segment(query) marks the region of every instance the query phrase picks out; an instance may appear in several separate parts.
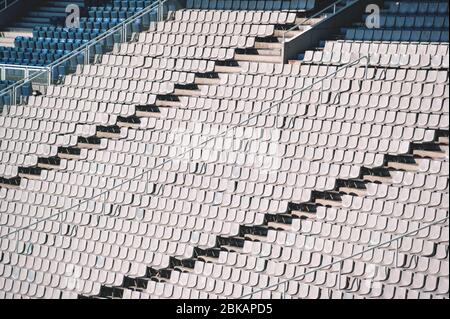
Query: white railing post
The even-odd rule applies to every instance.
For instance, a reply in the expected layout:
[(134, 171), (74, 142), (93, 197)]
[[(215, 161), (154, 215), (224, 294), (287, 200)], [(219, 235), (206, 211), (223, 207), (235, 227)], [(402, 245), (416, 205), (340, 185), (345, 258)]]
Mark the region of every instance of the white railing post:
[(398, 260), (400, 245), (400, 240), (397, 240), (396, 243), (397, 243), (396, 247), (395, 256), (394, 260), (395, 258), (395, 267), (397, 270), (398, 266)]
[(339, 263), (338, 266), (339, 264), (338, 280), (338, 291), (341, 291), (341, 286), (342, 270), (342, 263), (343, 263), (341, 259)]
[(286, 299), (287, 285), (287, 281), (284, 281), (283, 285), (282, 298), (282, 299)]
[(16, 235), (15, 237), (16, 241), (15, 246), (15, 252), (18, 253), (19, 243), (19, 235), (20, 231), (18, 231), (17, 233), (16, 231)]
[(158, 0), (158, 12), (157, 16), (158, 22), (162, 21), (163, 19), (163, 5), (161, 0)]
[(52, 83), (52, 73), (53, 67), (50, 66), (48, 69), (47, 84), (49, 87)]
[(12, 97), (11, 105), (16, 105), (16, 87), (14, 86), (12, 90), (13, 94), (13, 99)]
[(122, 26), (121, 31), (122, 35), (121, 36), (122, 39), (121, 40), (122, 43), (126, 42), (126, 36), (127, 38), (126, 29), (126, 23)]
[(90, 51), (89, 44), (85, 49), (85, 57), (84, 61), (85, 59), (85, 64), (89, 64), (90, 60)]
[(367, 56), (366, 69), (366, 81), (368, 78), (368, 72), (370, 61), (370, 54), (369, 52)]

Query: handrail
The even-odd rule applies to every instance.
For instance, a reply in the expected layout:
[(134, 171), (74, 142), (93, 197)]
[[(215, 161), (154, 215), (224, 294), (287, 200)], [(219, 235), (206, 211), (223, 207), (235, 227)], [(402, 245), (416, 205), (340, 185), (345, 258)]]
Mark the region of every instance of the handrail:
[(7, 68), (24, 69), (42, 69), (47, 68), (44, 66), (34, 66), (22, 65), (10, 64), (6, 64), (0, 63), (0, 68)]
[(137, 175), (114, 186), (109, 189), (87, 199), (82, 200), (77, 204), (63, 210), (48, 217), (41, 219), (23, 227), (16, 229), (5, 234), (0, 237), (2, 239), (41, 223), (52, 219), (79, 207), (84, 204), (90, 201), (101, 197), (118, 188), (139, 178), (141, 178), (150, 173), (154, 170), (172, 161), (177, 158), (185, 155), (199, 147), (208, 143), (225, 134), (226, 134), (256, 118), (257, 117), (266, 113), (275, 107), (280, 106), (281, 104), (289, 101), (296, 96), (331, 77), (335, 76), (339, 72), (352, 66), (359, 64), (362, 60), (366, 59), (366, 65), (365, 75), (367, 78), (367, 70), (370, 58), (368, 54), (367, 56), (363, 56), (338, 68), (333, 72), (302, 88), (297, 92), (286, 98), (253, 115), (242, 121), (230, 127), (223, 132), (207, 139), (201, 143), (194, 147), (192, 147), (174, 157), (162, 160), (163, 162)]
[[(361, 251), (353, 254), (349, 256), (313, 269), (302, 274), (296, 276), (292, 278), (281, 281), (279, 283), (273, 284), (242, 296), (238, 299), (242, 299), (253, 296), (255, 294), (269, 289), (274, 288), (292, 281), (299, 279), (308, 275), (337, 264), (340, 264), (340, 269), (339, 276), (341, 275), (342, 265), (343, 262), (371, 251), (397, 241), (403, 238), (416, 233), (423, 230), (431, 227), (437, 224), (444, 222), (449, 219), (449, 216), (446, 217), (428, 224), (421, 227), (415, 230), (406, 233), (376, 245), (372, 245), (368, 248)], [(340, 291), (340, 280), (338, 280), (338, 288)], [(398, 244), (396, 254), (398, 254)]]
[[(9, 71), (20, 71), (23, 75), (25, 77), (29, 77), (31, 72), (32, 73), (41, 72), (45, 69), (45, 67), (39, 66), (25, 66), (10, 64), (0, 64), (0, 80), (9, 80), (16, 81), (13, 76), (9, 76), (13, 78), (8, 78), (8, 74), (6, 73)], [(25, 86), (27, 84), (25, 83), (21, 85)], [(44, 82), (47, 79), (43, 79)]]
[[(45, 65), (46, 70), (27, 78), (17, 82), (4, 89), (0, 93), (0, 97), (4, 95), (9, 94), (12, 89), (14, 94), (15, 90), (26, 82), (30, 82), (37, 77), (41, 76), (48, 72), (49, 79), (51, 80), (51, 73), (52, 69), (66, 62), (82, 53), (89, 53), (89, 49), (97, 44), (101, 41), (114, 34), (119, 31), (126, 33), (126, 27), (132, 23), (136, 20), (153, 11), (157, 8), (160, 10), (162, 5), (171, 0), (157, 0), (139, 12), (110, 29), (93, 39), (79, 47), (75, 49), (68, 54), (62, 57), (46, 66)], [(158, 18), (162, 17), (162, 12), (159, 12)]]
[[(306, 25), (307, 22), (323, 14), (324, 12), (333, 7), (334, 8), (333, 13), (337, 12), (336, 11), (336, 6), (341, 2), (346, 1), (348, 0), (336, 0), (336, 1), (332, 3), (323, 9), (317, 12), (300, 23), (294, 26), (289, 29), (284, 31), (283, 34), (282, 39), (283, 37), (283, 44), (286, 43), (286, 35), (287, 33), (296, 29), (301, 26)], [(360, 0), (355, 0), (352, 4), (358, 1)]]

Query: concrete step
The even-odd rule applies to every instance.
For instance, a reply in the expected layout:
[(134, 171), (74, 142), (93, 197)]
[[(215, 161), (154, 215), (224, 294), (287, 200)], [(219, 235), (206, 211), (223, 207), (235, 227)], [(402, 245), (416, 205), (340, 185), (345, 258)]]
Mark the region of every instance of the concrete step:
[(315, 219), (315, 213), (303, 211), (296, 210), (292, 210), (294, 211), (291, 211), (291, 215), (301, 218)]
[(214, 72), (219, 73), (240, 73), (242, 70), (243, 69), (239, 66), (218, 66), (216, 65), (214, 69)]
[(59, 169), (60, 167), (60, 165), (55, 165), (40, 163), (39, 164), (38, 162), (37, 167), (42, 169), (49, 170)]
[(383, 183), (391, 183), (392, 181), (392, 177), (388, 176), (384, 176), (368, 175), (363, 175), (363, 178), (361, 178), (365, 181)]
[(223, 250), (225, 250), (229, 252), (234, 252), (241, 253), (243, 252), (243, 248), (229, 245), (222, 245), (219, 247)]
[[(0, 181), (0, 188), (11, 189), (20, 189), (20, 185), (16, 185), (5, 183), (1, 183)], [(18, 177), (23, 177), (21, 176), (20, 176)], [(24, 177), (22, 178), (27, 178), (25, 177)], [(32, 179), (37, 179), (35, 178), (34, 178)]]
[(417, 163), (411, 163), (393, 162), (388, 162), (387, 165), (388, 168), (393, 168), (391, 169), (400, 170), (411, 171), (413, 172), (418, 170), (419, 166)]
[(273, 63), (283, 63), (283, 60), (281, 56), (266, 55), (262, 55), (242, 54), (235, 54), (235, 60), (240, 61), (254, 62)]
[(447, 152), (446, 154), (445, 150), (413, 150), (413, 155), (419, 156), (422, 157), (427, 157), (435, 159), (442, 159), (447, 157)]
[(280, 42), (255, 42), (255, 48), (258, 49), (277, 49), (281, 50), (283, 48), (283, 44)]
[(178, 101), (161, 100), (157, 100), (155, 104), (156, 106), (161, 107), (180, 107), (181, 105), (182, 104)]
[(271, 228), (279, 230), (287, 231), (291, 231), (292, 230), (292, 226), (291, 224), (287, 224), (276, 222), (268, 222), (268, 227)]
[(200, 78), (196, 77), (194, 82), (195, 84), (200, 85), (219, 85), (221, 81), (220, 78)]
[(0, 46), (3, 47), (14, 47), (14, 39), (10, 38), (0, 38)]
[(0, 32), (0, 37), (10, 38), (14, 38), (13, 39), (19, 36), (28, 37), (32, 37), (33, 35), (32, 30), (30, 29), (18, 29), (10, 28)]
[(270, 56), (280, 56), (281, 54), (281, 49), (257, 49), (256, 51), (257, 55)]
[(76, 147), (82, 149), (93, 149), (97, 150), (105, 148), (100, 144), (96, 144), (84, 143), (77, 143)]
[(355, 194), (357, 196), (364, 196), (366, 194), (367, 190), (365, 189), (354, 188), (348, 187), (341, 187), (339, 188), (339, 192), (340, 192), (348, 194)]
[(31, 31), (4, 31), (0, 32), (0, 46), (9, 47), (14, 47), (14, 42), (15, 38), (20, 36), (27, 37), (32, 37), (33, 35)]
[(159, 118), (161, 117), (161, 113), (159, 112), (152, 112), (140, 111), (136, 111), (136, 114), (134, 114), (138, 117), (150, 117)]
[(342, 206), (342, 202), (340, 201), (328, 199), (324, 199), (321, 198), (317, 199), (316, 199), (315, 203), (325, 206), (338, 207)]
[(96, 137), (101, 138), (118, 139), (122, 136), (121, 135), (120, 133), (116, 133), (108, 132), (97, 131), (96, 133)]
[(201, 92), (197, 90), (181, 89), (175, 89), (173, 94), (177, 96), (190, 96), (194, 97), (202, 95), (201, 94)]
[(71, 160), (77, 160), (81, 159), (81, 156), (79, 155), (74, 154), (58, 153), (57, 156), (62, 159)]
[(438, 143), (444, 145), (449, 145), (449, 137), (447, 136), (440, 136), (438, 140)]
[(258, 235), (254, 234), (245, 234), (244, 238), (248, 240), (255, 241), (263, 241), (267, 240), (267, 236)]
[(275, 30), (274, 32), (274, 36), (279, 38), (283, 39), (284, 36), (287, 39), (298, 36), (298, 35), (302, 33), (304, 31), (301, 29), (299, 30), (293, 30), (289, 31), (285, 30)]
[(297, 17), (295, 21), (295, 24), (298, 25), (313, 25), (321, 21), (324, 18), (311, 18)]
[(199, 260), (204, 262), (215, 263), (218, 261), (218, 258), (217, 258), (210, 256), (199, 256), (198, 259)]
[(117, 121), (116, 125), (123, 128), (138, 129), (140, 128), (140, 123), (124, 122)]

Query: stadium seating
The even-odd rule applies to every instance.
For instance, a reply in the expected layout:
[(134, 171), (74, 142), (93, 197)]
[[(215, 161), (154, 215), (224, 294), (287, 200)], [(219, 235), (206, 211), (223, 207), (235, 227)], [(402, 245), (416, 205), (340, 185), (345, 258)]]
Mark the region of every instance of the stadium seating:
[[(381, 38), (367, 32), (360, 19), (324, 40), (320, 48), (311, 48), (289, 64), (280, 63), (279, 33), (297, 22), (297, 12), (311, 8), (311, 1), (191, 1), (163, 22), (152, 23), (131, 42), (118, 44), (96, 64), (78, 66), (76, 73), (65, 76), (62, 85), (50, 85), (42, 96), (30, 96), (26, 105), (11, 106), (0, 118), (0, 237), (39, 220), (45, 221), (0, 240), (0, 298), (239, 298), (255, 291), (253, 298), (337, 298), (436, 299), (449, 297), (448, 220), (421, 230), (426, 225), (449, 217), (449, 149), (448, 28), (439, 22), (412, 27), (382, 22)], [(400, 1), (398, 6), (386, 1), (382, 12), (412, 16), (424, 5), (426, 16), (434, 16), (447, 1), (426, 2)], [(354, 255), (384, 242), (389, 242), (361, 255)], [(418, 31), (421, 37), (413, 37), (404, 34)], [(417, 230), (398, 241), (388, 241)], [(389, 32), (400, 37), (383, 37)], [(272, 286), (295, 277), (286, 284)], [(361, 58), (357, 64), (344, 66)], [(332, 263), (347, 257), (341, 264)]]
[(190, 9), (227, 10), (241, 10), (260, 11), (258, 10), (277, 11), (283, 10), (292, 11), (307, 11), (313, 9), (315, 4), (315, 0), (259, 0), (257, 1), (253, 0), (248, 1), (220, 0), (187, 0), (186, 8)]
[[(31, 95), (33, 90), (31, 83), (27, 83), (21, 87), (18, 91), (17, 93), (20, 95), (25, 96), (27, 97)], [(10, 96), (6, 94), (7, 95), (0, 96), (0, 114), (2, 113), (4, 104), (5, 105), (10, 105), (11, 103), (11, 98)], [(14, 84), (17, 81), (8, 80), (6, 81), (0, 80), (0, 91), (1, 91)]]
[(448, 2), (440, 1), (441, 2), (429, 1), (407, 1), (403, 2), (385, 1), (385, 8), (380, 15), (380, 28), (376, 29), (367, 29), (362, 26), (346, 29), (345, 39), (349, 40), (374, 41), (400, 41), (423, 42), (449, 42)]
[[(144, 1), (103, 1), (103, 6), (85, 6), (85, 1), (45, 1), (43, 5), (32, 11), (20, 21), (11, 26), (15, 28), (32, 28), (33, 38), (20, 36), (15, 39), (15, 46), (11, 48), (0, 47), (0, 63), (21, 65), (42, 66), (47, 65), (98, 36), (102, 33), (118, 24), (154, 2), (153, 0)], [(78, 4), (88, 15), (80, 17), (80, 28), (65, 28), (65, 9), (68, 4)], [(156, 17), (147, 16), (129, 26), (129, 32), (139, 32), (143, 28), (149, 26), (150, 20)], [(102, 46), (95, 48), (95, 54), (103, 54)]]

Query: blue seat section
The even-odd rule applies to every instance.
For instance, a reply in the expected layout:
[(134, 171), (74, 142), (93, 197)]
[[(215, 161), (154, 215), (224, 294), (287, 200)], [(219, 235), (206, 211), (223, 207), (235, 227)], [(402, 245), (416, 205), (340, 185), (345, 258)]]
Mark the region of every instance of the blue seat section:
[[(23, 96), (29, 96), (33, 93), (32, 87), (30, 83), (27, 83), (21, 87), (19, 94)], [(1, 111), (3, 106), (5, 105), (9, 105), (10, 103), (10, 98), (12, 98), (8, 95), (3, 95), (1, 96), (0, 97), (0, 113)], [(3, 81), (5, 80), (0, 80), (0, 91), (4, 90), (6, 88), (15, 83), (15, 81), (9, 80)]]
[[(405, 1), (386, 1), (380, 15), (380, 28), (368, 28), (363, 23), (343, 30), (345, 35), (345, 40), (370, 41), (397, 41), (420, 42), (449, 42), (449, 19), (447, 15), (448, 9), (448, 2), (443, 0), (427, 0), (423, 1), (413, 0), (407, 0)], [(368, 16), (364, 16), (364, 20)]]
[(315, 4), (315, 0), (249, 0), (251, 1), (243, 0), (187, 0), (186, 7), (190, 9), (199, 9), (222, 10), (274, 10), (305, 11), (313, 9)]
[(370, 41), (396, 41), (419, 42), (449, 42), (449, 32), (447, 31), (414, 30), (402, 30), (398, 29), (394, 30), (384, 29), (371, 29), (355, 28), (346, 29), (345, 39), (349, 40)]
[(436, 0), (426, 1), (428, 0), (422, 1), (415, 0), (413, 1), (386, 1), (385, 3), (386, 9), (388, 13), (404, 15), (413, 15), (422, 14), (433, 15), (437, 14), (446, 15), (448, 12), (448, 1), (442, 1)]
[(437, 16), (417, 15), (413, 16), (397, 15), (387, 15), (387, 14), (380, 17), (380, 28), (396, 28), (421, 29), (433, 28), (434, 29), (442, 29), (444, 30), (449, 28), (449, 20), (448, 16)]
[[(33, 37), (16, 37), (14, 48), (0, 47), (0, 63), (19, 65), (24, 64), (34, 66), (44, 66), (49, 64), (74, 50), (108, 30), (114, 27), (156, 1), (157, 0), (130, 0), (126, 1), (100, 0), (87, 0), (83, 1), (45, 1), (42, 5), (35, 8), (13, 26), (18, 27), (26, 27), (33, 24)], [(79, 28), (65, 28), (65, 9), (68, 4), (79, 4), (81, 16)], [(156, 12), (140, 19), (128, 26), (129, 35), (133, 32), (139, 32), (150, 25), (150, 21), (156, 19)], [(92, 48), (92, 54), (102, 54), (106, 50), (105, 46), (110, 47), (121, 38), (118, 34), (105, 40), (99, 45)], [(80, 56), (65, 67), (76, 67), (76, 62), (84, 62), (84, 57)]]
[[(350, 26), (341, 29), (343, 36), (346, 40), (372, 42), (370, 41), (397, 42), (449, 42), (449, 18), (447, 14), (449, 3), (445, 0), (404, 0), (400, 1), (385, 1), (380, 13), (380, 24), (379, 28), (368, 28), (366, 24), (367, 14), (363, 15), (361, 21)], [(298, 59), (303, 60), (305, 54), (299, 54)], [(323, 47), (326, 43), (322, 41), (318, 46)]]
[[(10, 96), (8, 95), (2, 95), (4, 96), (0, 96), (0, 113), (3, 109), (3, 106), (6, 105), (10, 104)], [(14, 81), (6, 81), (0, 80), (0, 91), (1, 91), (14, 83)]]
[(54, 50), (42, 49), (20, 48), (0, 48), (0, 63), (5, 64), (19, 65), (38, 66), (44, 66), (56, 60), (69, 53), (70, 53), (70, 50)]
[[(83, 27), (76, 29), (71, 29), (59, 27), (51, 26), (45, 27), (35, 27), (33, 30), (33, 39), (45, 38), (66, 39), (73, 39), (90, 40), (96, 37), (100, 34), (109, 28), (98, 28), (88, 27), (90, 28)], [(15, 39), (23, 40), (23, 38), (19, 37)]]

